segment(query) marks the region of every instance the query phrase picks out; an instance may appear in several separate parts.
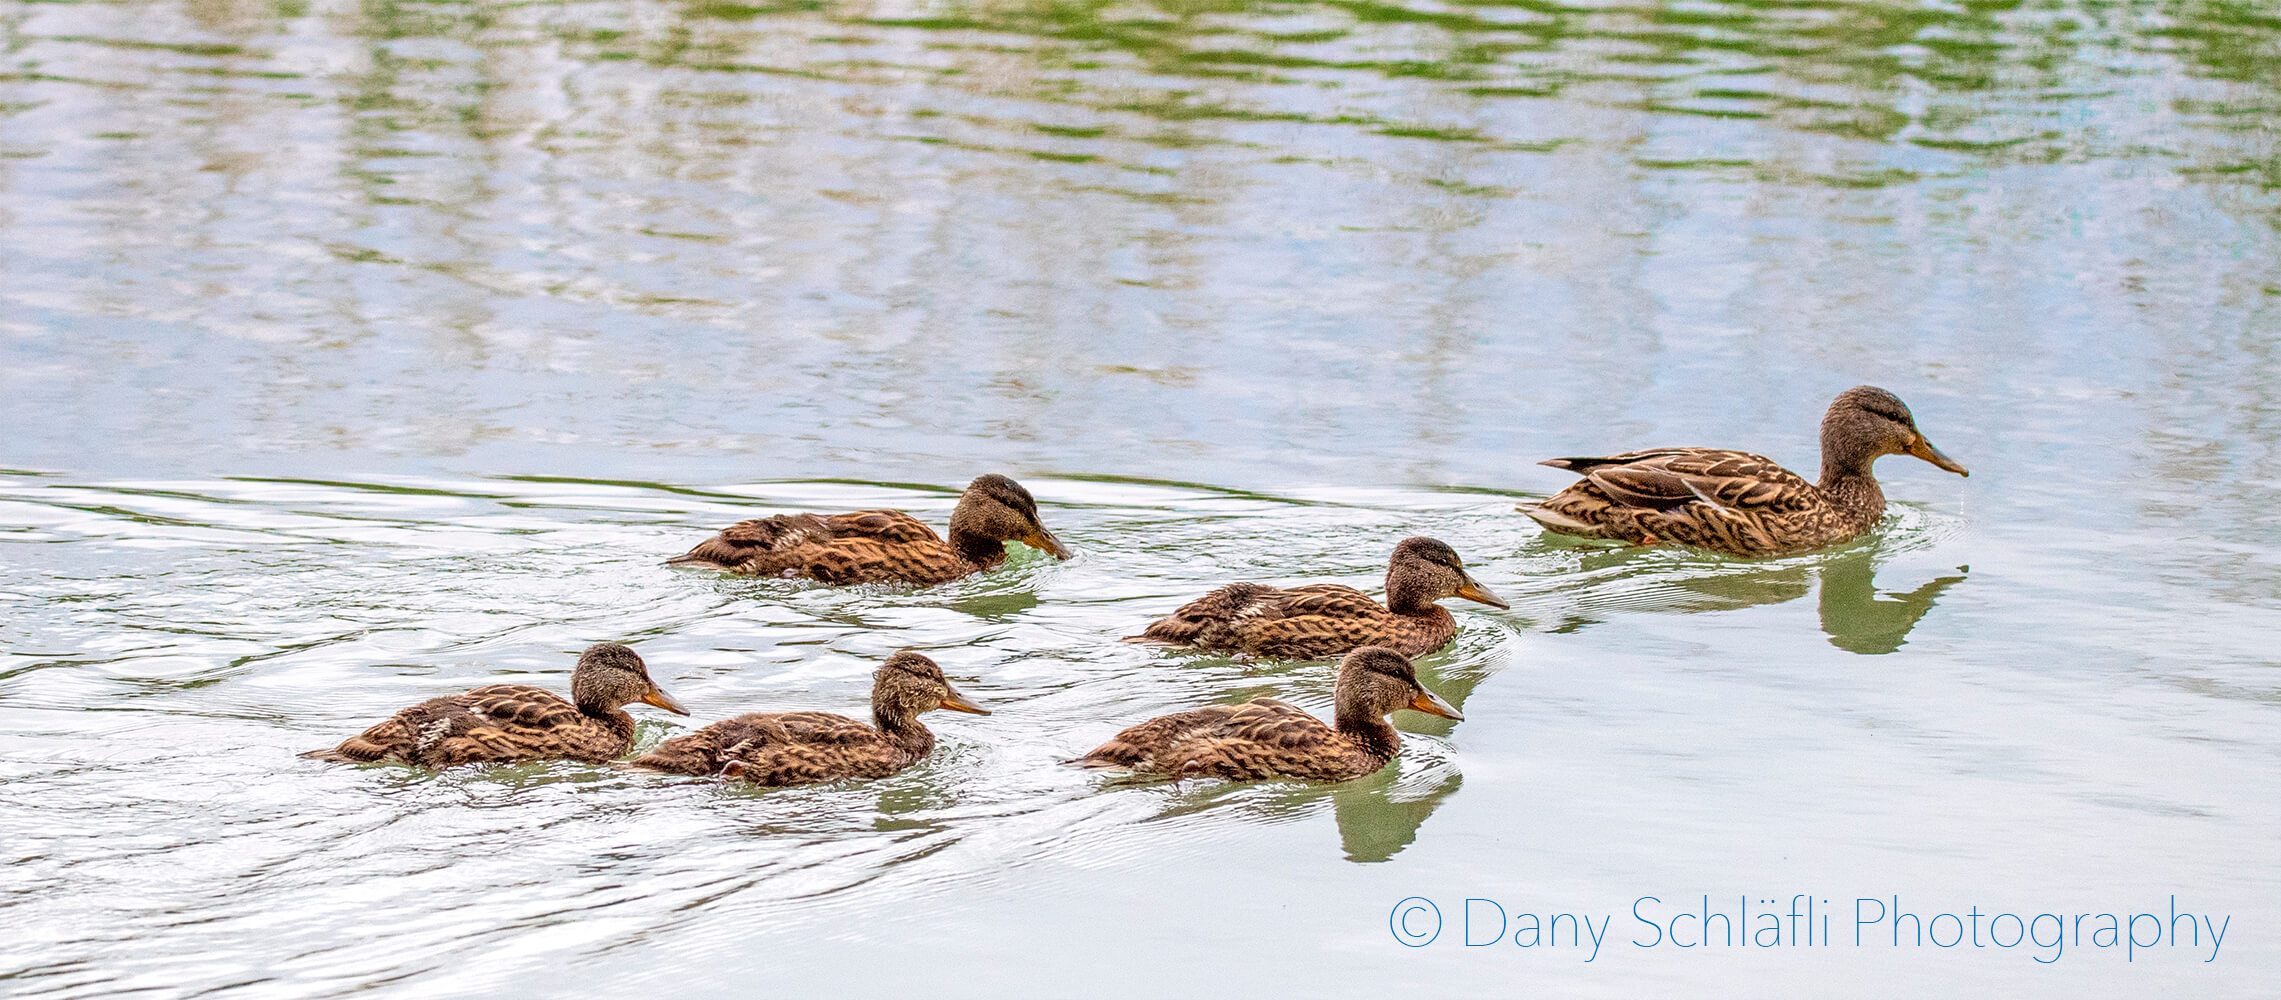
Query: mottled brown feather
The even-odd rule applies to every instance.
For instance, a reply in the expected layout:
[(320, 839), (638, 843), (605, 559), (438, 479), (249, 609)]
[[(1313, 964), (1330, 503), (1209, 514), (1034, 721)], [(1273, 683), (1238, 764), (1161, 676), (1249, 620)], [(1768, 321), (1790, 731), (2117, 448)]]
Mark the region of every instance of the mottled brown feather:
[(604, 716), (587, 715), (569, 700), (545, 689), (523, 685), (489, 685), (458, 695), (432, 699), (407, 708), (336, 747), (305, 754), (316, 759), (363, 762), (395, 761), (437, 767), (484, 762), (509, 762), (540, 759), (570, 759), (601, 763), (623, 754), (632, 744), (635, 722), (621, 709)]
[(1126, 729), (1079, 760), (1089, 766), (1119, 766), (1180, 777), (1214, 777), (1238, 780), (1257, 780), (1280, 777), (1341, 782), (1376, 772), (1392, 758), (1391, 748), (1368, 745), (1337, 730), (1303, 710), (1277, 699), (1262, 698), (1240, 705), (1210, 707), (1154, 719)]
[(693, 775), (718, 775), (734, 766), (736, 776), (756, 784), (781, 786), (856, 778), (888, 777), (925, 757), (933, 745), (932, 735), (921, 728), (926, 738), (897, 740), (857, 720), (831, 713), (806, 711), (785, 713), (748, 713), (669, 740), (631, 764), (650, 770)]
[(1883, 515), (1885, 500), (1871, 467), (1882, 455), (1909, 454), (1962, 476), (1969, 472), (1926, 441), (1905, 404), (1886, 390), (1860, 385), (1836, 396), (1822, 421), (1822, 476), (1813, 483), (1761, 455), (1711, 447), (1651, 449), (1606, 456), (1550, 459), (1541, 464), (1578, 472), (1585, 478), (1545, 500), (1519, 508), (1551, 531), (1644, 544), (1673, 542), (1740, 556), (1784, 555), (1838, 544), (1873, 528)]
[(1333, 657), (1364, 645), (1388, 646), (1408, 656), (1422, 655), (1448, 643), (1455, 635), (1454, 617), (1445, 609), (1431, 605), (1410, 614), (1397, 614), (1359, 590), (1340, 584), (1317, 584), (1281, 589), (1252, 582), (1227, 585), (1183, 606), (1144, 630), (1140, 639), (1267, 657), (1305, 659)]
[(679, 566), (708, 566), (748, 575), (810, 578), (829, 584), (896, 582), (929, 585), (956, 579), (985, 567), (963, 557), (921, 521), (906, 513), (888, 509), (840, 514), (788, 514), (736, 523), (668, 564)]

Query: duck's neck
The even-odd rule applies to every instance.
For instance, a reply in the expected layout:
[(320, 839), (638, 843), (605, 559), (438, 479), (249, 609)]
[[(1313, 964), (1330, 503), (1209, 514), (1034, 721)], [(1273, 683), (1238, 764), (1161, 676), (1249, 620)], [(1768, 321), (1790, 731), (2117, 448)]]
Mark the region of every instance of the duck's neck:
[(962, 529), (955, 525), (950, 528), (949, 543), (963, 560), (982, 568), (989, 568), (1005, 560), (1007, 556), (1005, 545), (1002, 541), (985, 537)]
[(915, 716), (889, 707), (874, 707), (873, 724), (886, 740), (917, 759), (929, 753), (934, 743), (934, 735)]
[(579, 704), (578, 708), (582, 714), (616, 735), (630, 740), (635, 731), (635, 721), (631, 715), (619, 707), (604, 707), (592, 704)]
[(1864, 527), (1875, 524), (1884, 514), (1885, 499), (1871, 469), (1876, 455), (1862, 456), (1825, 449), (1819, 487), (1851, 520)]
[(1437, 597), (1428, 586), (1418, 586), (1414, 578), (1402, 576), (1390, 571), (1386, 580), (1386, 604), (1389, 610), (1397, 614), (1416, 616), (1437, 613), (1448, 614), (1436, 604)]
[(1335, 727), (1338, 732), (1360, 748), (1382, 760), (1391, 760), (1399, 750), (1400, 740), (1398, 733), (1382, 716), (1374, 715), (1364, 710), (1341, 706), (1338, 712)]

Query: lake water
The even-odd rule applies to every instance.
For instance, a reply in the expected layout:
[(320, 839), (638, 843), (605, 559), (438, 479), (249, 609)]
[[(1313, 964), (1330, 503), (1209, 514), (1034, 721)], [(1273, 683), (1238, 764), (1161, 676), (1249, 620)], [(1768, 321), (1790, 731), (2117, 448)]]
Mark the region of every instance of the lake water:
[[(0, 0), (0, 892), (0, 992), (23, 996), (850, 992), (1160, 996), (1237, 991), (1462, 995), (1497, 986), (1573, 996), (1937, 994), (2267, 996), (2281, 971), (2281, 18), (2259, 3), (1524, 0), (614, 3)], [(1414, 533), (1447, 540), (1512, 610), (1456, 603), (1460, 636), (1420, 670), (1467, 720), (1397, 717), (1410, 736), (1398, 768), (1343, 787), (1130, 784), (1055, 765), (1144, 716), (1270, 693), (1328, 712), (1329, 667), (1166, 653), (1113, 641), (1220, 582), (1377, 582), (1392, 543)], [(575, 651), (603, 638), (633, 642), (694, 720), (638, 709), (643, 743), (741, 710), (811, 708), (860, 714), (877, 660), (919, 647), (996, 715), (935, 717), (938, 753), (890, 780), (768, 792), (569, 763), (431, 773), (298, 760), (410, 702), (504, 679), (563, 687)], [(1886, 458), (1892, 517), (1877, 536), (1827, 553), (1762, 563), (1558, 541), (1511, 509), (1571, 481), (1536, 459), (1668, 443), (1748, 447), (1810, 472), (1828, 398), (1860, 382), (1893, 388), (1971, 478)], [(985, 470), (1021, 478), (1076, 559), (1022, 552), (999, 572), (930, 590), (819, 588), (664, 570), (658, 561), (743, 515), (901, 506), (940, 526), (963, 483)], [(1995, 943), (1896, 945), (1862, 900)], [(2054, 949), (2043, 915), (2114, 914), (2150, 946), (2102, 946), (2097, 915)]]

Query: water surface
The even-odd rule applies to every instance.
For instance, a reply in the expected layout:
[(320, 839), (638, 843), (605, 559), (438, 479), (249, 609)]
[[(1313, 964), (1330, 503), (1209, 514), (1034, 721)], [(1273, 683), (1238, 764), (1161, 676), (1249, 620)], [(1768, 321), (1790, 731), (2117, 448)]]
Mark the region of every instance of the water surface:
[[(906, 988), (936, 993), (1460, 990), (1527, 982), (1564, 995), (1935, 993), (2262, 995), (2281, 968), (2281, 746), (2273, 637), (2281, 623), (2281, 155), (2281, 22), (2255, 4), (2212, 2), (589, 3), (0, 1), (0, 586), (1, 977), (14, 995), (281, 995)], [(1329, 668), (1165, 653), (1113, 641), (1202, 590), (1235, 579), (1375, 585), (1393, 542), (1421, 532), (1448, 541), (1513, 609), (1458, 605), (1459, 639), (1420, 667), (1467, 721), (1407, 716), (1401, 764), (1348, 787), (1123, 784), (1055, 764), (1147, 714), (1269, 693), (1327, 712)], [(996, 715), (939, 719), (936, 756), (884, 781), (767, 793), (567, 763), (429, 773), (295, 759), (407, 703), (503, 679), (562, 686), (578, 648), (628, 640), (702, 720), (760, 707), (860, 712), (872, 666), (895, 648), (922, 648)], [(1774, 563), (1580, 545), (1544, 536), (1511, 507), (1568, 481), (1536, 458), (1683, 442), (1748, 447), (1809, 470), (1828, 397), (1863, 381), (1895, 389), (1971, 479), (1887, 458), (1888, 524), (1870, 540)], [(1075, 561), (1022, 554), (1000, 572), (931, 590), (819, 588), (664, 570), (657, 562), (736, 517), (789, 510), (903, 506), (939, 526), (966, 479), (987, 470), (1029, 483)], [(2202, 910), (2234, 918), (2220, 953), (1963, 948), (1637, 949), (1633, 900), (1831, 899), (1898, 896), (1927, 912)], [(1405, 896), (1615, 916), (1603, 950), (1398, 945), (1388, 911)], [(640, 710), (645, 743), (689, 723)]]

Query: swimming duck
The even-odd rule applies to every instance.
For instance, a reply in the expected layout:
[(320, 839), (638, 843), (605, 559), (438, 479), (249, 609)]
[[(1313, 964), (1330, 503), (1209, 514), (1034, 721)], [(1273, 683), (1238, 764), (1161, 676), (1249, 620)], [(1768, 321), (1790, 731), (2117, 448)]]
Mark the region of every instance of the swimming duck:
[(1338, 584), (1318, 584), (1282, 589), (1249, 582), (1227, 585), (1183, 606), (1126, 641), (1154, 642), (1291, 659), (1328, 658), (1368, 644), (1388, 647), (1405, 656), (1423, 655), (1451, 642), (1455, 633), (1454, 616), (1435, 602), (1452, 595), (1503, 609), (1510, 605), (1468, 575), (1458, 555), (1447, 545), (1432, 538), (1414, 537), (1398, 543), (1390, 559), (1385, 580), (1387, 602), (1384, 606), (1356, 589)]
[(1518, 508), (1553, 532), (1648, 545), (1671, 542), (1738, 556), (1773, 556), (1807, 551), (1847, 541), (1872, 528), (1882, 517), (1885, 501), (1871, 464), (1882, 455), (1907, 454), (1964, 477), (1969, 471), (1934, 447), (1919, 429), (1907, 405), (1882, 388), (1859, 386), (1837, 396), (1824, 417), (1821, 433), (1822, 461), (1820, 483), (1811, 483), (1762, 456), (1738, 451), (1702, 448), (1651, 449), (1601, 457), (1554, 458), (1539, 464), (1580, 472), (1585, 479), (1538, 503)]
[(1006, 476), (990, 474), (973, 479), (950, 516), (947, 543), (917, 518), (901, 511), (878, 510), (839, 514), (789, 514), (739, 522), (666, 564), (670, 566), (711, 568), (749, 575), (808, 578), (835, 585), (877, 582), (899, 582), (923, 585), (943, 583), (996, 565), (1006, 559), (1005, 541), (1017, 541), (1065, 560), (1071, 555), (1039, 521), (1035, 500), (1027, 490)]
[(624, 645), (604, 642), (590, 647), (580, 656), (571, 678), (571, 700), (540, 687), (512, 684), (486, 685), (459, 695), (435, 698), (407, 708), (334, 747), (305, 752), (303, 757), (340, 762), (392, 761), (434, 767), (472, 763), (559, 759), (601, 762), (623, 755), (632, 745), (636, 724), (622, 706), (638, 702), (686, 716), (683, 706), (653, 683), (640, 656)]
[(1286, 777), (1320, 781), (1344, 781), (1375, 773), (1395, 757), (1400, 747), (1399, 735), (1384, 719), (1393, 711), (1406, 708), (1460, 721), (1463, 714), (1418, 683), (1411, 663), (1394, 649), (1366, 645), (1344, 655), (1335, 687), (1335, 728), (1287, 702), (1263, 697), (1241, 705), (1219, 705), (1156, 718), (1129, 728), (1072, 763), (1095, 768), (1123, 767), (1182, 778), (1207, 777), (1247, 780)]
[(872, 695), (873, 723), (870, 727), (841, 715), (812, 711), (744, 714), (668, 740), (648, 754), (631, 762), (633, 767), (680, 774), (729, 776), (762, 785), (783, 786), (892, 775), (924, 758), (934, 746), (934, 735), (917, 719), (922, 713), (939, 708), (984, 715), (991, 714), (953, 689), (934, 660), (911, 650), (893, 654), (875, 673)]

